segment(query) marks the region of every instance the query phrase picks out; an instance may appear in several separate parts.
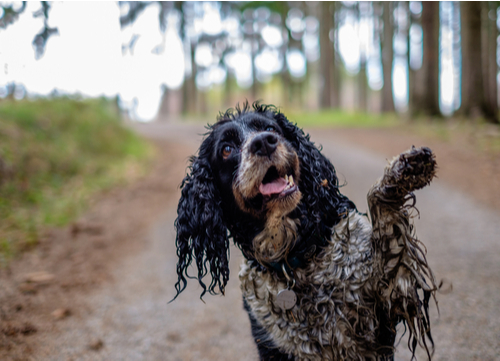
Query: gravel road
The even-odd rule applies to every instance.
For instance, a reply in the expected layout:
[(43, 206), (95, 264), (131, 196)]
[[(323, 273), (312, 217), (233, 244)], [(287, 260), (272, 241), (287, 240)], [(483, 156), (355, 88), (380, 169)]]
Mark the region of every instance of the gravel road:
[[(206, 296), (203, 302), (199, 300), (200, 288), (195, 281), (190, 281), (187, 290), (171, 303), (174, 293), (176, 256), (174, 243), (175, 235), (173, 224), (175, 218), (178, 195), (178, 190), (148, 232), (141, 250), (122, 258), (113, 272), (114, 281), (85, 296), (89, 311), (83, 316), (70, 317), (60, 322), (56, 331), (34, 335), (42, 346), (34, 355), (33, 359), (44, 360), (257, 360), (257, 354), (250, 333), (249, 321), (243, 309), (237, 276), (241, 255), (234, 247), (231, 251), (231, 276), (225, 297)], [(438, 294), (440, 316), (433, 307), (433, 333), (436, 345), (435, 360), (500, 360), (500, 213), (479, 203), (470, 197), (453, 189), (438, 179), (425, 189), (417, 192), (417, 206), (421, 217), (415, 220), (418, 237), (427, 245), (429, 262), (437, 277), (453, 287), (452, 291)], [(359, 211), (367, 211), (366, 194), (369, 188), (381, 174), (386, 163), (386, 155), (365, 149), (332, 130), (311, 131), (312, 140), (323, 145), (323, 152), (335, 165), (341, 181), (345, 180), (347, 184), (342, 191), (357, 204)], [(185, 144), (188, 151), (193, 154), (199, 145), (203, 128), (195, 124), (157, 123), (133, 125), (136, 130), (148, 137)], [(178, 158), (173, 169), (180, 184), (190, 153)], [(411, 360), (404, 339), (397, 349), (397, 360)], [(492, 197), (500, 197), (500, 192), (495, 192)], [(426, 359), (422, 353), (417, 359)]]

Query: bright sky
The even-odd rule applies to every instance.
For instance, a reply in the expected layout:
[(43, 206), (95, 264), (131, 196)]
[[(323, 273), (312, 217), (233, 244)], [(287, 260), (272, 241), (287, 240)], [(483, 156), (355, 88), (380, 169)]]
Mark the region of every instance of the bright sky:
[[(79, 93), (86, 96), (120, 96), (123, 106), (132, 110), (132, 117), (145, 121), (153, 119), (158, 111), (164, 86), (175, 89), (182, 85), (187, 64), (189, 69), (189, 57), (185, 55), (187, 50), (178, 35), (179, 15), (174, 13), (169, 16), (167, 30), (163, 35), (159, 30), (158, 15), (159, 8), (156, 4), (148, 7), (133, 24), (121, 29), (119, 23), (120, 9), (116, 2), (53, 2), (49, 16), (49, 26), (58, 28), (59, 34), (49, 38), (44, 56), (39, 60), (35, 60), (32, 45), (33, 36), (42, 28), (43, 22), (42, 18), (33, 18), (32, 13), (40, 8), (40, 2), (28, 2), (26, 10), (15, 24), (0, 32), (0, 87), (11, 82), (24, 84), (30, 95), (47, 95), (55, 89), (63, 93)], [(284, 59), (278, 50), (283, 41), (280, 29), (269, 22), (263, 29), (262, 35), (267, 45), (256, 57), (257, 78), (263, 82), (269, 81), (272, 75), (280, 71), (285, 60), (292, 76), (303, 77), (307, 66), (306, 58), (313, 62), (319, 57), (318, 20), (312, 17), (303, 18), (299, 10), (286, 20), (292, 29), (306, 30), (302, 40), (306, 54), (291, 48)], [(237, 19), (233, 17), (223, 22), (214, 3), (196, 4), (197, 17), (191, 32), (194, 36), (201, 33), (216, 34), (225, 29), (231, 32), (231, 41), (237, 49), (225, 57), (224, 61), (234, 74), (240, 87), (249, 87), (252, 81), (251, 44), (244, 39), (238, 27)], [(379, 45), (370, 40), (364, 43), (361, 39), (372, 39), (373, 23), (369, 20), (358, 23), (355, 18), (348, 17), (339, 31), (339, 49), (349, 72), (354, 73), (358, 72), (360, 56), (371, 54), (367, 66), (368, 81), (371, 89), (380, 89), (382, 85), (382, 74)], [(207, 89), (213, 84), (221, 84), (227, 76), (225, 68), (215, 65), (217, 59), (208, 43), (200, 43), (196, 49), (195, 61), (205, 69), (197, 73), (196, 83), (202, 89)], [(405, 108), (407, 100), (407, 64), (396, 57), (393, 68), (395, 103), (400, 110)], [(442, 100), (444, 107), (450, 107), (453, 100), (453, 66), (450, 59), (451, 53), (445, 52), (441, 78), (444, 84)], [(130, 48), (122, 53), (122, 44), (128, 43), (134, 35), (138, 36), (132, 54)], [(442, 39), (452, 35), (443, 31)], [(395, 49), (397, 54), (398, 43), (395, 37)]]
[[(184, 55), (182, 43), (177, 35), (175, 28), (169, 27), (163, 37), (158, 29), (158, 9), (152, 6), (144, 11), (133, 25), (121, 30), (119, 22), (120, 11), (116, 2), (58, 2), (52, 3), (49, 19), (49, 25), (58, 28), (59, 34), (49, 38), (44, 56), (39, 60), (35, 60), (32, 42), (34, 35), (39, 32), (43, 25), (42, 18), (34, 18), (30, 15), (41, 7), (39, 2), (27, 2), (27, 8), (18, 21), (6, 30), (0, 31), (0, 66), (4, 71), (0, 73), (0, 86), (10, 82), (23, 83), (30, 94), (47, 95), (55, 88), (64, 93), (78, 93), (91, 97), (103, 95), (112, 96), (119, 94), (125, 105), (136, 103), (135, 116), (142, 120), (150, 120), (156, 115), (161, 97), (163, 84), (173, 87), (179, 87), (184, 77)], [(133, 34), (140, 34), (132, 55), (128, 52), (122, 56), (122, 43), (127, 43)], [(170, 51), (158, 55), (152, 53), (152, 49), (166, 41), (169, 45)]]

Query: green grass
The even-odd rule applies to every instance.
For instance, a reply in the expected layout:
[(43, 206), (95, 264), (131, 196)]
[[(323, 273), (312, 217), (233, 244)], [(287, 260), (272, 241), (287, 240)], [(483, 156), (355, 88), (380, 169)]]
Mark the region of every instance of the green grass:
[(5, 261), (27, 246), (36, 244), (43, 229), (48, 226), (62, 226), (72, 221), (87, 207), (92, 196), (99, 192), (131, 179), (145, 171), (144, 160), (150, 157), (152, 150), (149, 144), (124, 127), (117, 110), (111, 101), (104, 99), (79, 101), (66, 98), (18, 101), (3, 100), (0, 104), (0, 259)]
[(299, 127), (306, 129), (313, 127), (333, 128), (337, 127), (348, 128), (391, 128), (413, 133), (425, 138), (431, 138), (445, 143), (462, 144), (470, 144), (478, 152), (495, 156), (500, 155), (500, 127), (480, 119), (474, 120), (456, 117), (448, 118), (417, 117), (409, 120), (405, 115), (391, 114), (375, 114), (334, 110), (315, 111), (306, 113), (292, 110), (284, 111), (290, 121), (297, 123)]
[(350, 112), (338, 110), (327, 110), (308, 112), (307, 113), (294, 111), (286, 112), (285, 113), (290, 121), (295, 122), (301, 127), (343, 127), (358, 128), (362, 127), (367, 128), (372, 128), (389, 127), (397, 125), (400, 122), (396, 114), (375, 114), (356, 112)]
[(470, 119), (456, 116), (448, 118), (418, 117), (413, 119), (409, 122), (402, 122), (400, 127), (417, 135), (450, 144), (454, 144), (461, 147), (468, 147), (475, 150), (476, 152), (488, 155), (492, 157), (498, 157), (500, 154), (500, 125), (490, 123), (482, 119)]

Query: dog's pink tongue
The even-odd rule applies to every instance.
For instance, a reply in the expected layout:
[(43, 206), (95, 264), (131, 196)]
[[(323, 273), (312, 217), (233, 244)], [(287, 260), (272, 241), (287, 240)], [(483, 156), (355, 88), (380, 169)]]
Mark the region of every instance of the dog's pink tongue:
[(283, 178), (279, 178), (270, 183), (265, 184), (261, 184), (259, 187), (259, 191), (264, 195), (268, 195), (277, 194), (281, 193), (285, 188), (287, 184), (287, 181)]

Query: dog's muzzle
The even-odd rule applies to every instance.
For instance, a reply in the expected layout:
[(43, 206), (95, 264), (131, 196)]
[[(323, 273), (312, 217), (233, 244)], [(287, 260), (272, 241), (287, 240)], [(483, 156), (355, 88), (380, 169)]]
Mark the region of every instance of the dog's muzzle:
[(279, 135), (272, 132), (261, 132), (253, 135), (243, 144), (241, 162), (236, 175), (233, 191), (238, 204), (242, 210), (252, 213), (259, 213), (266, 209), (275, 208), (294, 209), (300, 199), (300, 193), (297, 186), (300, 173), (299, 160), (297, 154), (291, 145)]

